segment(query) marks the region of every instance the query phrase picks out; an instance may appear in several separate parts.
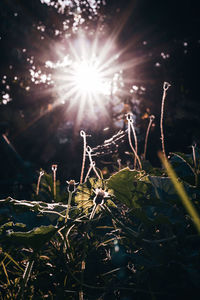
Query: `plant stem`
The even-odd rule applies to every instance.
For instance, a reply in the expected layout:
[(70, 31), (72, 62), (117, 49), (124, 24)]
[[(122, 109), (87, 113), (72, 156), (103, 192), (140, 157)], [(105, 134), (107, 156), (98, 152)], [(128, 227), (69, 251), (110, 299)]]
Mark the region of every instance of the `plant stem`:
[(16, 299), (21, 300), (24, 298), (24, 290), (27, 285), (29, 279), (31, 274), (34, 262), (34, 257), (33, 257), (27, 262), (26, 266), (22, 279), (22, 283), (19, 289), (18, 294)]
[[(135, 144), (135, 151), (138, 155), (138, 146), (137, 137), (133, 123), (134, 122), (130, 122), (130, 125), (133, 133)], [(134, 162), (134, 170), (136, 167), (137, 157), (135, 155)]]
[(55, 164), (52, 165), (53, 177), (53, 187), (54, 201), (56, 201), (56, 177), (57, 165)]
[(89, 158), (90, 162), (90, 166), (94, 169), (93, 170), (95, 173), (98, 179), (102, 179), (101, 178), (97, 171), (95, 167), (95, 163), (92, 159), (92, 155), (91, 154), (92, 150), (90, 146), (87, 146), (87, 151)]
[(167, 93), (168, 88), (171, 86), (168, 82), (164, 82), (163, 87), (163, 95), (162, 97), (161, 112), (160, 124), (161, 134), (162, 150), (163, 154), (165, 159), (167, 159), (165, 150), (164, 137), (163, 123), (164, 109), (164, 105)]
[(90, 215), (90, 219), (89, 217), (90, 220), (93, 219), (94, 216), (97, 208), (97, 207), (96, 203), (93, 207), (92, 211)]
[(30, 277), (34, 262), (34, 260), (32, 259), (28, 261), (26, 267), (25, 271), (23, 275), (23, 278), (24, 286), (25, 288), (27, 284)]
[(194, 164), (195, 170), (197, 166), (196, 161), (196, 152), (195, 151), (196, 145), (192, 145), (193, 157)]
[(197, 188), (198, 184), (198, 178), (197, 167), (196, 158), (196, 154), (195, 147), (196, 149), (196, 144), (192, 145), (192, 151), (193, 155), (194, 167), (195, 181), (195, 185)]
[(69, 211), (71, 204), (72, 196), (72, 192), (70, 191), (68, 191), (69, 195), (68, 193), (68, 201), (66, 215), (65, 219), (65, 223), (67, 223), (67, 222)]
[(128, 123), (128, 136), (129, 144), (134, 154), (138, 161), (140, 171), (141, 169), (142, 171), (142, 167), (141, 162), (133, 146), (131, 139), (131, 134), (130, 127), (131, 129), (129, 122)]
[(90, 164), (90, 166), (84, 180), (84, 184), (86, 182), (91, 171), (93, 167), (92, 168), (92, 164)]
[(149, 122), (148, 127), (146, 133), (145, 141), (144, 152), (144, 161), (146, 159), (146, 155), (147, 149), (148, 140), (150, 129), (154, 119), (156, 118), (152, 115), (151, 115), (149, 119)]
[(82, 129), (80, 132), (80, 136), (83, 137), (83, 154), (82, 165), (80, 179), (80, 184), (82, 184), (83, 180), (84, 170), (85, 166), (86, 152), (86, 143), (87, 145), (86, 140), (86, 134)]
[(40, 173), (38, 179), (37, 185), (36, 194), (37, 196), (39, 193), (39, 189), (41, 178), (44, 174), (44, 171), (40, 171)]

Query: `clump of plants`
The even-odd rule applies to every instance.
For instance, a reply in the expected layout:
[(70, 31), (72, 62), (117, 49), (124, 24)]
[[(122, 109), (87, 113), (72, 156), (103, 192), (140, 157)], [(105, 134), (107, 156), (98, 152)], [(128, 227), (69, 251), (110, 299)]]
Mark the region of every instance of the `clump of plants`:
[[(200, 164), (200, 151), (196, 145), (192, 146), (191, 154), (173, 153), (167, 158), (164, 145), (163, 115), (164, 103), (162, 101), (161, 128), (162, 150), (160, 156), (163, 167), (155, 168), (145, 161), (149, 133), (153, 120), (152, 116), (148, 125), (143, 156), (138, 154), (137, 138), (131, 113), (127, 115), (128, 128), (126, 132), (130, 146), (133, 152), (133, 169), (120, 165), (119, 170), (111, 174), (105, 179), (102, 170), (98, 169), (95, 162), (92, 148), (87, 144), (86, 133), (81, 130), (81, 136), (83, 140), (83, 160), (79, 184), (72, 179), (68, 179), (64, 191), (61, 187), (56, 175), (57, 165), (53, 165), (51, 175), (40, 170), (32, 199), (24, 200), (18, 200), (9, 197), (0, 201), (0, 299), (77, 299), (81, 300), (120, 299), (182, 299), (195, 298), (199, 292), (200, 272), (200, 221), (199, 217), (200, 209), (200, 188), (199, 184)], [(165, 83), (163, 98), (164, 102), (169, 85)], [(115, 135), (118, 139), (120, 134)]]

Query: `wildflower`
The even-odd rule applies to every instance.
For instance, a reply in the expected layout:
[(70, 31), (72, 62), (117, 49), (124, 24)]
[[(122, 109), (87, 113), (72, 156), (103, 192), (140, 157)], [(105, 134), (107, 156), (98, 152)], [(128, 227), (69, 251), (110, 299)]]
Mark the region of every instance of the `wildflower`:
[(113, 196), (113, 191), (109, 189), (108, 191), (105, 180), (93, 178), (89, 178), (89, 180), (83, 184), (78, 187), (76, 196), (75, 197), (75, 201), (77, 204), (79, 208), (83, 209), (87, 215), (92, 208), (92, 211), (90, 215), (90, 219), (92, 219), (95, 213), (99, 211), (100, 208), (102, 208), (106, 205), (111, 206), (115, 206), (115, 205), (112, 200)]
[(90, 215), (90, 219), (92, 219), (94, 216), (96, 212), (96, 211), (99, 207), (99, 205), (102, 209), (103, 207), (104, 201), (105, 199), (109, 199), (111, 195), (107, 192), (101, 188), (96, 188), (95, 190), (94, 188), (95, 197), (93, 199), (93, 207), (92, 211)]
[(94, 205), (98, 205), (102, 206), (104, 204), (104, 200), (110, 198), (110, 194), (102, 189), (103, 188), (97, 188), (94, 190), (95, 196), (93, 200)]

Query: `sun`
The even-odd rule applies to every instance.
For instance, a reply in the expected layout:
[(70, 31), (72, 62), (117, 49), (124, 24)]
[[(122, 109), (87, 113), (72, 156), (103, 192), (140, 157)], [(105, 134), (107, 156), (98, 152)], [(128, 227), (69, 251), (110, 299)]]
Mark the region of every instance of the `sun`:
[(117, 93), (117, 89), (118, 83), (116, 74), (120, 71), (120, 67), (117, 62), (118, 57), (115, 49), (112, 49), (113, 45), (108, 47), (107, 43), (103, 43), (96, 39), (92, 41), (84, 37), (80, 37), (71, 43), (67, 43), (65, 48), (58, 48), (56, 52), (57, 58), (55, 62), (50, 61), (46, 61), (46, 68), (51, 68), (53, 72), (52, 79), (54, 83), (54, 92), (56, 95), (56, 105), (67, 103), (67, 113), (76, 111), (76, 122), (80, 124), (86, 115), (92, 118), (96, 115), (98, 119), (100, 114), (108, 115), (108, 107), (112, 97)]
[(89, 60), (83, 59), (82, 61), (74, 63), (73, 70), (72, 80), (75, 88), (83, 95), (81, 96), (86, 96), (89, 98), (93, 97), (94, 98), (98, 96), (96, 95), (108, 95), (110, 92), (110, 87), (109, 80), (106, 80), (106, 79), (103, 72), (101, 72), (99, 64), (97, 59), (95, 60), (93, 59)]

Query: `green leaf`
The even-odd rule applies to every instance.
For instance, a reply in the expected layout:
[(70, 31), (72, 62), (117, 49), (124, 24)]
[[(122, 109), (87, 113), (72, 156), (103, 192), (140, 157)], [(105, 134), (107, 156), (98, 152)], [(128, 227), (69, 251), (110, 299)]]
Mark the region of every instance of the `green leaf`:
[(170, 158), (170, 162), (173, 167), (173, 168), (178, 176), (178, 177), (187, 182), (190, 184), (194, 185), (195, 183), (195, 175), (193, 159), (192, 155), (189, 155), (177, 152), (178, 153), (172, 153), (173, 156)]
[(180, 159), (192, 169), (194, 165), (193, 157), (192, 154), (186, 154), (179, 152), (173, 152), (169, 154), (173, 154), (171, 155), (178, 157)]
[(108, 187), (114, 191), (114, 195), (116, 196), (117, 200), (131, 208), (140, 206), (139, 201), (145, 197), (148, 197), (149, 193), (149, 189), (150, 185), (149, 184), (148, 179), (145, 175), (144, 177), (144, 172), (140, 172), (135, 170), (131, 170), (128, 168), (126, 168), (121, 170), (113, 175), (108, 179)]
[(43, 226), (37, 227), (27, 232), (22, 232), (18, 231), (18, 232), (13, 231), (14, 228), (15, 230), (15, 226), (14, 225), (12, 229), (7, 230), (3, 238), (4, 242), (8, 242), (14, 246), (14, 245), (21, 246), (30, 247), (34, 249), (35, 250), (41, 248), (45, 243), (51, 239), (53, 235), (57, 232), (58, 228), (52, 225), (48, 225), (50, 226)]
[(19, 200), (9, 197), (6, 199), (0, 200), (0, 221), (6, 214), (7, 220), (9, 219), (15, 222), (25, 223), (30, 229), (34, 227), (36, 223), (43, 225), (48, 225), (53, 223), (56, 224), (59, 218), (63, 216), (64, 219), (65, 215), (65, 212), (67, 208), (67, 205), (60, 203), (48, 203), (40, 201), (35, 201)]
[(162, 201), (165, 201), (166, 199), (173, 198), (177, 198), (177, 194), (172, 183), (170, 178), (168, 177), (150, 176), (148, 176), (150, 182), (151, 182), (155, 192), (156, 197)]
[(57, 225), (60, 220), (64, 220), (67, 205), (56, 203), (47, 203), (34, 201), (18, 200), (10, 198), (0, 200), (0, 216), (6, 216), (6, 223), (4, 218), (0, 218), (1, 222), (0, 230), (1, 240), (9, 246), (13, 247), (15, 245), (25, 246), (39, 249), (45, 242), (51, 238), (52, 236), (58, 229)]

